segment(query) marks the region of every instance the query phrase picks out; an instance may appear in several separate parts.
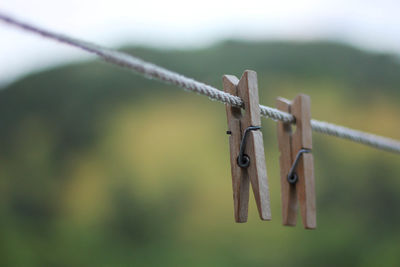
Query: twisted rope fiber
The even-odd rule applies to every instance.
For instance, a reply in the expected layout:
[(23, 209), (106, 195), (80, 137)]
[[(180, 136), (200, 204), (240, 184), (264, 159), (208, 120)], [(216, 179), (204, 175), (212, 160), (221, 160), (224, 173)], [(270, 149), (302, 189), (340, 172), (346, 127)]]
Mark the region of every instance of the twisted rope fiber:
[[(0, 20), (8, 24), (13, 25), (27, 31), (35, 33), (44, 37), (58, 41), (81, 49), (90, 53), (95, 54), (106, 61), (122, 67), (130, 69), (151, 79), (157, 79), (193, 92), (207, 96), (211, 99), (237, 107), (243, 107), (243, 101), (238, 97), (224, 92), (213, 87), (156, 65), (124, 53), (106, 48), (87, 42), (49, 31), (15, 19), (0, 13)], [(395, 140), (363, 132), (321, 121), (311, 120), (312, 129), (317, 132), (349, 140), (392, 152), (400, 153), (400, 142)], [(267, 106), (260, 105), (260, 112), (262, 116), (288, 123), (294, 123), (295, 119), (292, 115)]]

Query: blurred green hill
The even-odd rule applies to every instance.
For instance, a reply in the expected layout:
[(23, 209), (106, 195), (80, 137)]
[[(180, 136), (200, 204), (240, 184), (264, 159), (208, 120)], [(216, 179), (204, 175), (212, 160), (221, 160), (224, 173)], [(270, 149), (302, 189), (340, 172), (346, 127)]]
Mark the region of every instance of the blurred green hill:
[[(234, 266), (400, 266), (400, 210), (400, 156), (314, 133), (314, 153), (316, 169), (318, 224), (316, 232), (303, 230), (300, 220), (296, 228), (281, 227), (279, 171), (275, 121), (263, 120), (264, 142), (271, 194), (273, 221), (261, 222), (256, 214), (254, 200), (250, 200), (249, 223), (234, 224), (225, 110), (223, 105), (174, 87), (150, 80), (96, 60), (63, 66), (29, 75), (0, 91), (0, 266)], [(338, 43), (320, 42), (304, 43), (227, 41), (207, 48), (194, 50), (161, 50), (138, 47), (122, 49), (129, 53), (220, 88), (223, 74), (233, 74), (239, 77), (245, 69), (254, 69), (258, 74), (261, 104), (275, 106), (276, 96), (292, 98), (299, 92), (311, 95), (313, 118), (319, 119), (399, 139), (400, 62), (397, 56), (367, 52)]]

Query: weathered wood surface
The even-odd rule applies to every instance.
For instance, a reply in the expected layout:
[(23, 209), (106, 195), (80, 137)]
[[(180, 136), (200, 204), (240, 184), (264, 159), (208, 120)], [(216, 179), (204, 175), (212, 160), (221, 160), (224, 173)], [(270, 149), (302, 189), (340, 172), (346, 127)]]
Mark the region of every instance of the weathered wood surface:
[(226, 106), (228, 125), (231, 135), (229, 139), (230, 147), (231, 170), (232, 176), (235, 216), (236, 222), (247, 222), (249, 191), (249, 179), (251, 183), (259, 214), (262, 220), (271, 220), (270, 200), (266, 167), (262, 132), (258, 130), (249, 132), (246, 142), (245, 154), (249, 156), (250, 160), (250, 164), (248, 168), (240, 168), (237, 163), (237, 158), (239, 154), (240, 143), (245, 130), (250, 126), (260, 126), (261, 124), (258, 93), (257, 76), (256, 72), (247, 70), (239, 81), (235, 76), (225, 75), (223, 79), (224, 91), (237, 96), (241, 97), (244, 102), (244, 115), (239, 108), (234, 108), (228, 105)]
[(298, 202), (300, 205), (300, 210), (303, 224), (306, 229), (316, 229), (316, 211), (315, 188), (313, 155), (310, 153), (303, 153), (297, 166), (296, 172), (298, 176), (298, 181), (294, 186), (287, 181), (287, 176), (295, 158), (300, 149), (312, 149), (312, 131), (310, 122), (311, 118), (310, 105), (310, 99), (307, 95), (300, 94), (291, 102), (284, 99), (278, 99), (277, 104), (278, 109), (292, 114), (296, 119), (296, 131), (292, 133), (291, 125), (280, 122), (278, 122), (278, 135), (279, 149), (281, 153), (280, 157), (281, 179), (281, 186), (282, 212), (283, 224), (292, 226), (296, 225), (297, 210)]

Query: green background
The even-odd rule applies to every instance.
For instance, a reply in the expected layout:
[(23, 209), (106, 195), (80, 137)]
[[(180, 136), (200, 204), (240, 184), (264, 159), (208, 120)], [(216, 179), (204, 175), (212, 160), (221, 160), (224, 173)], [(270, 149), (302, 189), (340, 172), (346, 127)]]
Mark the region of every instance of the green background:
[[(317, 201), (317, 231), (304, 230), (300, 220), (297, 227), (281, 226), (279, 159), (275, 121), (264, 119), (262, 124), (272, 207), (272, 222), (261, 222), (251, 193), (249, 219), (245, 224), (234, 224), (227, 129), (224, 105), (154, 80), (149, 80), (98, 60), (59, 67), (29, 75), (0, 91), (0, 266), (354, 266), (400, 266), (400, 156), (317, 133), (313, 134)], [(137, 47), (123, 50), (214, 86), (222, 88), (222, 74), (241, 75), (245, 69), (257, 70), (261, 104), (275, 106), (276, 96), (292, 99), (299, 92), (311, 95), (313, 118), (399, 139), (400, 62), (397, 56), (362, 51), (342, 44), (323, 42), (303, 43), (226, 41), (207, 48), (194, 50), (160, 50)]]

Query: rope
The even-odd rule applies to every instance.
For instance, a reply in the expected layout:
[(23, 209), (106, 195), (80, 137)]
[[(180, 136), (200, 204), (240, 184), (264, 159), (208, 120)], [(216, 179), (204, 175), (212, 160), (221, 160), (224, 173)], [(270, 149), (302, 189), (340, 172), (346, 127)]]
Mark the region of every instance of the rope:
[[(0, 20), (6, 23), (53, 40), (79, 48), (85, 51), (96, 55), (106, 61), (119, 66), (130, 69), (150, 79), (156, 79), (208, 97), (212, 100), (216, 100), (230, 105), (243, 108), (243, 102), (239, 97), (226, 93), (211, 86), (200, 82), (193, 79), (145, 61), (131, 55), (99, 46), (94, 44), (49, 31), (15, 19), (0, 13)], [(317, 132), (349, 140), (387, 151), (400, 153), (400, 142), (392, 139), (379, 136), (328, 123), (323, 121), (311, 120), (312, 129)], [(295, 119), (292, 115), (267, 106), (260, 105), (260, 112), (262, 116), (288, 123), (294, 123)]]
[(328, 135), (334, 136), (352, 141), (373, 147), (379, 149), (385, 150), (391, 152), (400, 153), (400, 142), (393, 139), (388, 138), (364, 132), (333, 124), (331, 123), (315, 120), (311, 119), (311, 124), (313, 131)]

